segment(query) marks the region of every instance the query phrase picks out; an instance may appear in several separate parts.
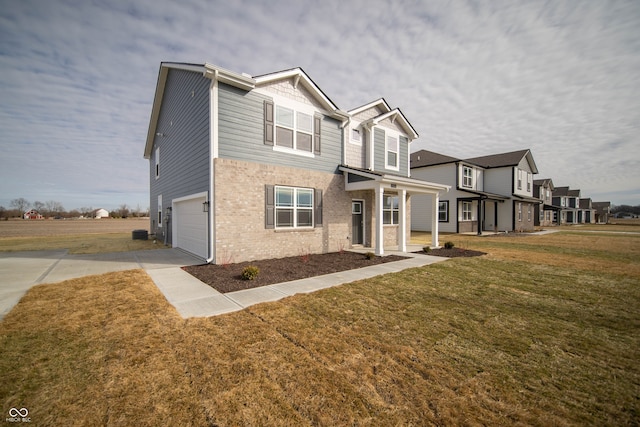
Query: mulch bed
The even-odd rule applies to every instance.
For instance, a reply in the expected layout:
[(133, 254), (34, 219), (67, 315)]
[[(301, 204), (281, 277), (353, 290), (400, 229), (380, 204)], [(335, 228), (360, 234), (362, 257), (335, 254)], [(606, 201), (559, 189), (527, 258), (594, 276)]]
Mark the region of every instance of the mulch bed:
[(452, 248), (448, 249), (443, 247), (441, 248), (433, 249), (428, 252), (420, 251), (414, 253), (416, 253), (436, 256), (452, 258), (457, 257), (473, 257), (485, 255), (487, 253), (478, 251), (466, 249), (458, 248)]
[[(333, 253), (307, 255), (275, 259), (271, 259), (223, 265), (216, 265), (212, 264), (182, 267), (185, 271), (222, 293), (231, 292), (317, 276), (406, 259), (405, 257), (392, 255), (380, 257), (375, 256), (371, 259), (367, 259), (364, 254), (346, 251)], [(255, 280), (243, 280), (241, 276), (242, 270), (249, 265), (259, 267), (259, 273)]]

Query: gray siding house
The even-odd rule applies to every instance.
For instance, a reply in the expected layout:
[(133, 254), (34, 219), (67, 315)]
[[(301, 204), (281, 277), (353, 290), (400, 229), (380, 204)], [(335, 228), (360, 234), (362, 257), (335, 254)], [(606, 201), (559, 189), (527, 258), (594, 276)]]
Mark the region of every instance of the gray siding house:
[(437, 216), (440, 231), (454, 233), (475, 233), (480, 234), (484, 231), (529, 231), (534, 229), (534, 216), (535, 206), (541, 202), (533, 196), (533, 175), (539, 173), (530, 150), (524, 150), (466, 159), (460, 159), (425, 150), (421, 150), (411, 154), (410, 163), (412, 177), (429, 181), (440, 182), (451, 186), (452, 190), (441, 196), (438, 202), (438, 211), (434, 215), (427, 206), (434, 202), (425, 196), (414, 197), (412, 208), (412, 229), (418, 231), (431, 231), (433, 218)]
[[(410, 178), (409, 159), (410, 143), (419, 136), (399, 109), (393, 109), (382, 99), (350, 111), (340, 110), (301, 68), (296, 68), (254, 77), (229, 71), (211, 64), (161, 63), (144, 153), (149, 162), (151, 232), (166, 243), (199, 256), (207, 262), (224, 263), (337, 251), (357, 246), (372, 247), (379, 256), (389, 247), (405, 251), (410, 232), (411, 200), (414, 195), (430, 195), (435, 201), (431, 209), (437, 212), (439, 194), (447, 191), (449, 187)], [(431, 245), (439, 245), (436, 232)]]

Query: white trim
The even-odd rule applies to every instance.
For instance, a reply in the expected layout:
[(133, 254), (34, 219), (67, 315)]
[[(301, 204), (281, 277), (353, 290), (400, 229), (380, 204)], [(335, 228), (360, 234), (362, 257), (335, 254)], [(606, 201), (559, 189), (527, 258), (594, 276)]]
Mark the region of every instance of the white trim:
[(158, 223), (158, 228), (163, 228), (162, 223), (164, 220), (164, 216), (162, 210), (162, 194), (159, 194), (158, 197), (157, 204), (157, 208), (156, 219)]
[(347, 111), (350, 115), (355, 115), (372, 108), (379, 105), (383, 107), (383, 109), (387, 111), (385, 112), (389, 112), (392, 110), (383, 98), (379, 98), (381, 99), (376, 100), (364, 105), (351, 110)]
[[(300, 187), (281, 185), (274, 185), (274, 230), (310, 230), (315, 228), (315, 189), (307, 187)], [(278, 189), (288, 189), (293, 190), (291, 210), (293, 208), (293, 224), (290, 228), (286, 226), (282, 227), (278, 227), (277, 222), (277, 213), (278, 209), (277, 198)], [(303, 207), (301, 208), (297, 206), (297, 198), (298, 190), (307, 190), (311, 192), (311, 207)], [(311, 226), (297, 226), (297, 213), (299, 209), (310, 210), (311, 214)], [(281, 207), (281, 209), (285, 209), (289, 207)]]
[[(352, 204), (355, 200), (355, 202), (360, 202), (362, 205), (362, 218), (363, 222), (362, 227), (362, 245), (365, 245), (366, 241), (366, 209), (366, 201), (363, 199), (352, 199)], [(353, 229), (351, 233), (352, 239), (353, 237)], [(353, 244), (353, 239), (352, 241), (352, 246)], [(353, 216), (353, 212), (352, 210), (352, 214)]]
[(296, 155), (311, 158), (315, 158), (315, 154), (312, 152), (308, 152), (303, 150), (299, 150), (286, 147), (278, 146), (274, 145), (273, 147), (273, 151), (279, 152)]
[[(384, 155), (385, 161), (385, 169), (399, 171), (400, 167), (399, 168), (400, 158), (400, 135), (395, 132), (391, 131), (385, 131), (385, 151)], [(396, 165), (394, 166), (389, 164), (389, 156), (388, 158), (389, 153), (396, 153)], [(395, 139), (396, 151), (390, 150), (389, 138)]]
[(155, 178), (156, 180), (159, 179), (160, 175), (160, 168), (159, 170), (160, 164), (159, 160), (160, 152), (160, 147), (156, 147), (155, 154)]

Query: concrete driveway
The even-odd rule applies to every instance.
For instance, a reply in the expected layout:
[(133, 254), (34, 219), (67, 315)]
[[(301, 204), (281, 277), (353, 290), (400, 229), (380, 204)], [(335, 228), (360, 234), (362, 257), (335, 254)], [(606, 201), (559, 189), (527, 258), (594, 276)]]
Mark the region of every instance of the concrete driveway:
[(202, 264), (203, 260), (177, 249), (161, 249), (154, 250), (98, 254), (87, 254), (71, 255), (65, 250), (37, 251), (23, 252), (0, 252), (0, 320), (17, 304), (22, 297), (32, 286), (43, 283), (53, 283), (85, 276), (134, 269), (143, 269), (147, 271), (158, 269), (172, 268), (190, 265)]

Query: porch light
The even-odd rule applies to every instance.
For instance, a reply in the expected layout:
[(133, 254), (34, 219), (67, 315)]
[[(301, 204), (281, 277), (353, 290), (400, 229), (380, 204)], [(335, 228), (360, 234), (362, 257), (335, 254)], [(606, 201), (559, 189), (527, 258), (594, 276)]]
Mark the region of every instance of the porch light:
[(205, 201), (204, 203), (203, 201), (203, 212), (209, 212), (209, 201)]

